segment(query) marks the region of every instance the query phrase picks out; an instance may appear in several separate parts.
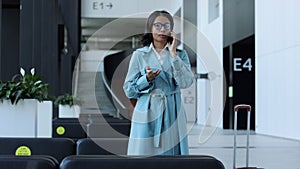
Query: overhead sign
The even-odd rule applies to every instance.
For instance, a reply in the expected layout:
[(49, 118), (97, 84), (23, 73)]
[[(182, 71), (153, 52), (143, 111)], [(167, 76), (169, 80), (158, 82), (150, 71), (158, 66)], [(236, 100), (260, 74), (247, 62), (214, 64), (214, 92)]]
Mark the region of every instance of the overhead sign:
[[(151, 12), (155, 10), (166, 10), (173, 14), (180, 8), (181, 4), (181, 0), (167, 0), (163, 1), (159, 0), (150, 0), (152, 1), (144, 0), (90, 0), (84, 0), (82, 1), (81, 2), (81, 17), (86, 18), (118, 18), (134, 14), (139, 13)], [(146, 16), (140, 16), (143, 17), (148, 17)]]

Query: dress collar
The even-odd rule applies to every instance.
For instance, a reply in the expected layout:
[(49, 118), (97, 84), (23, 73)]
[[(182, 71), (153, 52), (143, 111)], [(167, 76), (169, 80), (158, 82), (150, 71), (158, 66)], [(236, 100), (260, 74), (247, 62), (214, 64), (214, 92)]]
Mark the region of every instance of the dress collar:
[[(152, 42), (149, 47), (149, 49), (151, 49), (156, 52), (159, 53), (161, 53), (157, 51), (154, 46)], [(165, 46), (161, 51), (167, 50), (168, 49), (168, 45), (166, 44)]]

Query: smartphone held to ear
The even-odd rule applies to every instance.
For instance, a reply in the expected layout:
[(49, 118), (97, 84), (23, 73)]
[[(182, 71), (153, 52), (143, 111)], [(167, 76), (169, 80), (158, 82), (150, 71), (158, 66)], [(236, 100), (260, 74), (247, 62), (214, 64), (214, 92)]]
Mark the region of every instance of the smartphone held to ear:
[(168, 36), (167, 42), (170, 43), (172, 43), (173, 42), (173, 38), (171, 34), (171, 32)]

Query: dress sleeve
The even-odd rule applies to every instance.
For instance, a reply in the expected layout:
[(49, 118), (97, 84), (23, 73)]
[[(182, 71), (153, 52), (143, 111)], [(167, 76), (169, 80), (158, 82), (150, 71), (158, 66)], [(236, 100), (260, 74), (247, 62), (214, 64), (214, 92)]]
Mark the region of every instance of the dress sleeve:
[(141, 95), (145, 93), (150, 93), (154, 86), (151, 82), (148, 82), (146, 77), (145, 68), (141, 69), (139, 66), (139, 62), (138, 58), (141, 53), (142, 52), (135, 52), (137, 51), (133, 52), (133, 53), (130, 61), (128, 70), (123, 87), (124, 92), (127, 97), (130, 98), (137, 98)]
[(191, 86), (194, 80), (194, 74), (191, 70), (191, 67), (187, 53), (184, 49), (182, 52), (178, 52), (178, 54), (176, 57), (172, 58), (172, 62), (173, 72), (174, 78), (177, 84), (180, 88), (187, 88)]

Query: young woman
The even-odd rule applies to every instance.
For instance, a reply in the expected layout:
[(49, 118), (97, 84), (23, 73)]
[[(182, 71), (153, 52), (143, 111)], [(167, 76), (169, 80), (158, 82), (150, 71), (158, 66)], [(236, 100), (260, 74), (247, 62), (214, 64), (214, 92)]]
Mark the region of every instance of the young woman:
[(133, 52), (130, 62), (126, 78), (123, 87), (125, 93), (128, 98), (137, 100), (133, 113), (128, 149), (128, 155), (184, 155), (188, 154), (188, 146), (186, 122), (186, 117), (181, 98), (180, 89), (189, 87), (193, 82), (193, 75), (190, 64), (189, 59), (185, 50), (180, 50), (176, 49), (177, 45), (176, 35), (173, 31), (174, 23), (172, 16), (167, 11), (155, 11), (148, 17), (146, 27), (146, 32), (143, 37), (142, 42), (144, 47), (140, 48)]

